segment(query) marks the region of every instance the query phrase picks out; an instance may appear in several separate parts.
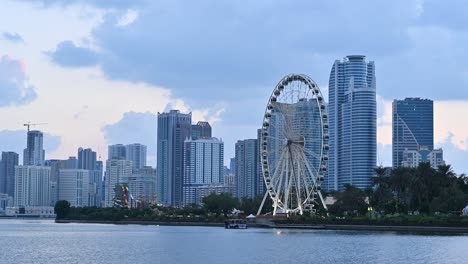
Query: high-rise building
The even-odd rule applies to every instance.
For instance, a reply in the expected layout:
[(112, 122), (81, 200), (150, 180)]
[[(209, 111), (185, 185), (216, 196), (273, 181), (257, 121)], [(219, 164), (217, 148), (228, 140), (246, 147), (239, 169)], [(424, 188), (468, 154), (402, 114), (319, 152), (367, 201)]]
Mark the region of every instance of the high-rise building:
[(108, 148), (108, 160), (117, 159), (126, 159), (126, 149), (125, 145), (120, 144), (116, 144), (114, 145), (109, 145)]
[(258, 175), (258, 161), (259, 157), (258, 148), (258, 139), (247, 139), (245, 140), (239, 140), (235, 145), (235, 156), (236, 166), (235, 164), (236, 171), (235, 176), (236, 188), (236, 192), (235, 196), (238, 198), (254, 198), (259, 194), (257, 193), (259, 180), (258, 179), (260, 175)]
[(78, 159), (75, 157), (72, 156), (65, 160), (60, 160), (60, 169), (78, 169)]
[(392, 164), (394, 168), (402, 166), (404, 158), (403, 152), (406, 150), (413, 151), (417, 151), (422, 147), (432, 151), (434, 147), (434, 132), (433, 109), (433, 100), (414, 98), (406, 98), (403, 100), (394, 100), (392, 106), (393, 110), (392, 135), (392, 146), (393, 162)]
[(133, 172), (131, 176), (125, 177), (122, 178), (122, 182), (127, 184), (130, 194), (134, 199), (140, 203), (147, 203), (151, 204), (156, 203), (157, 199), (156, 194), (157, 181), (156, 174), (156, 169), (149, 166), (138, 169), (133, 169)]
[(177, 110), (172, 110), (167, 113), (158, 113), (157, 155), (158, 194), (158, 202), (167, 205), (178, 206), (182, 206), (182, 198), (183, 164), (183, 155), (184, 139), (191, 137), (191, 124), (192, 118), (191, 113), (184, 114)]
[(15, 166), (15, 195), (14, 202), (15, 206), (19, 207), (32, 206), (50, 206), (50, 167), (40, 166)]
[(122, 183), (122, 180), (124, 177), (128, 177), (132, 175), (132, 162), (128, 160), (122, 159), (112, 159), (106, 161), (105, 184), (105, 196), (104, 207), (113, 207), (114, 205), (113, 199), (115, 195), (114, 189), (116, 185)]
[(65, 164), (62, 160), (53, 159), (55, 160), (46, 160), (44, 165), (50, 167), (51, 170), (50, 175), (50, 206), (54, 206), (58, 200), (58, 178), (59, 180), (61, 166), (62, 166), (66, 165)]
[(58, 199), (68, 201), (72, 206), (77, 207), (82, 207), (89, 206), (89, 191), (90, 187), (89, 176), (90, 171), (82, 169), (61, 169), (58, 182)]
[(220, 140), (216, 138), (202, 138), (198, 139), (186, 139), (184, 143), (184, 166), (183, 195), (183, 204), (184, 206), (196, 203), (196, 194), (195, 192), (197, 187), (204, 185), (220, 184), (223, 179), (224, 149), (224, 143)]
[(96, 165), (97, 157), (96, 152), (89, 148), (85, 149), (84, 149), (80, 147), (78, 150), (78, 169), (90, 170), (94, 170), (96, 169)]
[(34, 130), (32, 131), (28, 131), (27, 134), (27, 147), (24, 151), (23, 158), (23, 163), (25, 166), (29, 165), (36, 166), (40, 166), (44, 165), (45, 157), (45, 152), (43, 148), (43, 133), (39, 131)]
[(263, 176), (263, 172), (261, 166), (261, 159), (260, 155), (261, 151), (261, 145), (262, 129), (257, 129), (257, 173), (256, 171), (257, 176), (256, 193), (257, 197), (258, 195), (262, 195), (266, 192), (266, 187)]
[(87, 170), (88, 172), (89, 190), (87, 194), (87, 200), (86, 202), (88, 206), (93, 206), (100, 207), (102, 198), (102, 161), (97, 161), (97, 156), (96, 152), (89, 148), (86, 149), (80, 148), (78, 150), (78, 169)]
[(231, 158), (230, 161), (230, 171), (232, 175), (234, 175), (236, 171), (235, 165), (236, 163), (235, 158)]
[(213, 137), (212, 136), (212, 129), (209, 123), (205, 121), (199, 121), (197, 124), (193, 125), (192, 126), (192, 130), (191, 135), (192, 139), (209, 138)]
[(145, 167), (146, 166), (147, 158), (147, 148), (146, 146), (141, 144), (136, 143), (134, 144), (130, 144), (125, 146), (125, 149), (126, 159), (132, 161), (133, 167), (135, 169), (141, 169)]
[(19, 155), (14, 152), (2, 152), (0, 164), (0, 193), (4, 193), (11, 197), (14, 197), (15, 185), (15, 168), (18, 164)]
[(322, 188), (328, 190), (343, 190), (346, 183), (362, 189), (368, 187), (371, 182), (371, 177), (375, 174), (376, 158), (376, 83), (374, 62), (367, 62), (363, 55), (352, 55), (347, 57), (342, 61), (336, 60), (331, 70), (329, 82), (329, 128), (330, 135), (329, 170)]

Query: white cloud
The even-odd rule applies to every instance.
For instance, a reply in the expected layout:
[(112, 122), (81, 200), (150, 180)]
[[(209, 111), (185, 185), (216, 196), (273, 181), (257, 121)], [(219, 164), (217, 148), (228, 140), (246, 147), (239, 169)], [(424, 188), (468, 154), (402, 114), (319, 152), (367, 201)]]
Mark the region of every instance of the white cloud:
[(139, 16), (139, 12), (136, 10), (129, 9), (124, 15), (120, 17), (116, 24), (116, 26), (120, 27), (124, 27), (129, 25), (133, 23), (137, 20)]

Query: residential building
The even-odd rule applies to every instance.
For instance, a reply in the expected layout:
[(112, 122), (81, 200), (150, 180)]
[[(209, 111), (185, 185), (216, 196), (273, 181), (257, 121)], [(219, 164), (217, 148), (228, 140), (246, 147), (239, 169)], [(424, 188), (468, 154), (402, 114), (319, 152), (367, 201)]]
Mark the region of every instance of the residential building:
[(216, 184), (211, 184), (213, 185), (205, 185), (199, 186), (195, 188), (195, 192), (194, 203), (199, 205), (203, 204), (203, 198), (209, 195), (215, 193), (213, 194), (219, 195), (223, 193), (231, 193), (232, 195), (233, 190), (233, 186), (229, 186)]
[(126, 183), (129, 189), (129, 192), (138, 205), (135, 205), (138, 207), (142, 204), (156, 204), (157, 200), (156, 193), (157, 184), (156, 169), (149, 166), (147, 166), (140, 169), (134, 169), (132, 175), (122, 178), (122, 182)]
[(403, 158), (401, 164), (402, 167), (406, 167), (417, 168), (420, 163), (425, 162), (430, 163), (431, 167), (435, 169), (442, 165), (445, 165), (445, 162), (443, 158), (443, 149), (436, 149), (432, 150), (427, 147), (421, 147), (417, 150), (413, 150), (405, 149), (403, 152)]
[(0, 193), (6, 194), (11, 197), (14, 197), (15, 185), (15, 168), (18, 164), (19, 156), (16, 152), (2, 152), (0, 164)]
[(23, 163), (26, 167), (28, 165), (35, 166), (40, 166), (44, 165), (45, 157), (45, 152), (43, 148), (43, 133), (37, 130), (27, 131), (27, 147), (24, 151), (23, 156)]
[(235, 145), (235, 157), (236, 165), (235, 163), (236, 173), (235, 172), (236, 191), (235, 196), (238, 198), (254, 198), (260, 193), (257, 193), (259, 180), (258, 165), (259, 154), (258, 141), (257, 139), (247, 139), (245, 140), (239, 140)]
[(78, 150), (78, 162), (77, 160), (78, 165), (77, 167), (78, 169), (91, 170), (95, 170), (96, 168), (97, 155), (96, 152), (89, 148), (85, 149), (84, 149), (80, 147)]
[(72, 156), (65, 160), (60, 160), (60, 169), (78, 169), (78, 159), (76, 157)]
[(132, 175), (132, 161), (127, 160), (123, 159), (112, 159), (106, 161), (105, 184), (105, 194), (104, 207), (113, 207), (114, 205), (113, 199), (115, 196), (114, 188), (119, 184), (122, 183), (123, 177), (127, 177)]
[(89, 189), (87, 198), (87, 202), (88, 206), (93, 206), (100, 207), (102, 199), (102, 173), (103, 175), (102, 166), (102, 161), (97, 161), (97, 153), (89, 148), (86, 149), (80, 148), (78, 150), (78, 169), (87, 170), (89, 175), (88, 182), (89, 180)]
[(232, 175), (235, 175), (236, 169), (235, 164), (236, 166), (236, 163), (235, 158), (231, 158), (230, 161), (230, 171)]
[(133, 167), (135, 169), (141, 169), (145, 167), (147, 162), (147, 147), (144, 145), (137, 143), (133, 144), (125, 145), (125, 149), (126, 159), (132, 161)]
[(191, 134), (192, 139), (209, 138), (213, 137), (212, 136), (212, 129), (210, 124), (208, 123), (210, 122), (203, 121), (199, 121), (197, 124), (193, 125), (192, 126), (191, 131), (192, 129)]
[(116, 144), (114, 145), (109, 145), (108, 148), (108, 160), (117, 159), (126, 159), (126, 149), (125, 145), (120, 144)]
[(392, 148), (393, 160), (392, 164), (394, 168), (402, 166), (402, 162), (406, 160), (404, 156), (404, 150), (419, 152), (417, 151), (422, 147), (432, 150), (434, 147), (434, 125), (433, 102), (432, 100), (417, 98), (406, 98), (403, 100), (394, 100), (392, 106), (393, 111), (392, 134)]
[(50, 206), (55, 206), (56, 202), (59, 200), (58, 197), (58, 178), (59, 180), (61, 166), (65, 166), (66, 165), (65, 161), (53, 159), (55, 160), (46, 160), (44, 165), (50, 167), (51, 170), (50, 175)]
[(367, 62), (364, 55), (349, 55), (341, 61), (336, 60), (331, 70), (329, 81), (329, 103), (328, 107), (329, 119), (330, 147), (329, 156), (328, 173), (322, 186), (326, 190), (343, 190), (346, 183), (363, 189), (371, 185), (371, 176), (375, 175), (376, 161), (376, 83), (374, 62)]
[(191, 137), (191, 125), (192, 117), (191, 113), (184, 114), (177, 110), (171, 110), (170, 112), (164, 113), (158, 113), (157, 153), (157, 171), (158, 183), (157, 181), (158, 190), (157, 194), (158, 202), (165, 205), (178, 206), (182, 206), (182, 191), (183, 175), (184, 171), (183, 166), (183, 155), (184, 139)]
[(215, 138), (207, 138), (191, 139), (185, 139), (184, 154), (184, 168), (183, 193), (183, 205), (185, 206), (196, 203), (196, 193), (195, 191), (197, 187), (205, 185), (220, 184), (223, 179), (224, 149), (224, 144), (222, 140)]
[(50, 206), (50, 176), (51, 168), (43, 166), (15, 166), (15, 193), (14, 202), (15, 206), (19, 207), (32, 206)]
[(88, 200), (90, 188), (90, 171), (83, 169), (61, 169), (60, 171), (58, 183), (58, 199), (68, 201), (72, 206), (77, 207), (84, 207), (89, 206), (89, 200)]

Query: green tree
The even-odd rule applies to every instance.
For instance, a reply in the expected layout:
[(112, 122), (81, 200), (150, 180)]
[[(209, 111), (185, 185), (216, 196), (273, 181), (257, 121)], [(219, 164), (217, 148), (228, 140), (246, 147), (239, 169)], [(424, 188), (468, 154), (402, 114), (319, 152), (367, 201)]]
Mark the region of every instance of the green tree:
[(227, 214), (238, 205), (238, 203), (237, 199), (233, 198), (231, 194), (229, 193), (223, 193), (218, 195), (214, 193), (211, 194), (203, 198), (203, 202), (205, 207), (209, 212), (214, 213), (215, 213), (217, 218), (222, 212), (226, 218)]
[(363, 215), (367, 212), (368, 206), (366, 202), (366, 195), (365, 191), (351, 185), (346, 184), (344, 191), (336, 194), (336, 200), (335, 204), (330, 207), (330, 212), (334, 214), (341, 215)]
[(64, 200), (60, 200), (56, 202), (54, 209), (56, 215), (56, 219), (58, 220), (66, 218), (70, 211), (70, 204), (68, 201)]

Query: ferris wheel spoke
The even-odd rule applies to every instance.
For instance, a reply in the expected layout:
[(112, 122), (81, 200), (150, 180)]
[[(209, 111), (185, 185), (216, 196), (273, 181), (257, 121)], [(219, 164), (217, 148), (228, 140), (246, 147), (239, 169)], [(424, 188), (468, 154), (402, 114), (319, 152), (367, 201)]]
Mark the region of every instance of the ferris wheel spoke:
[(321, 160), (321, 155), (320, 155), (313, 151), (306, 148), (304, 148), (304, 152), (307, 154), (311, 155), (314, 158), (318, 160)]

